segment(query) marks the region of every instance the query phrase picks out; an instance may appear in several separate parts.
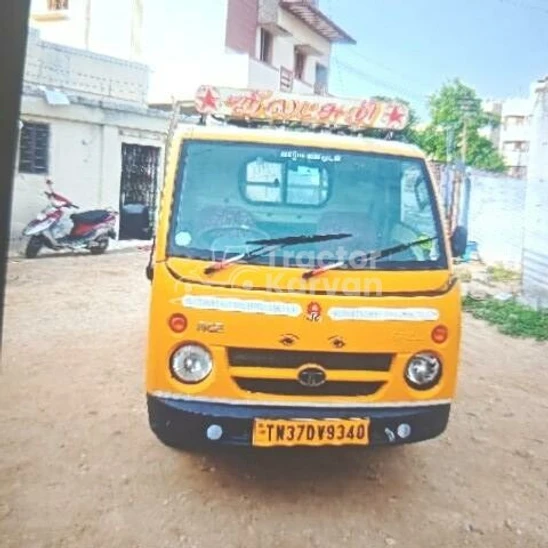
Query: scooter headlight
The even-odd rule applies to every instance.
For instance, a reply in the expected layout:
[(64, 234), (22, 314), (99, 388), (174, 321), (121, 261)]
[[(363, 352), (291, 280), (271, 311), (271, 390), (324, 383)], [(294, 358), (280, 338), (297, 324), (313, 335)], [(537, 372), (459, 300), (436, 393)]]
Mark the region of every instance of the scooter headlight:
[(213, 361), (209, 352), (199, 345), (193, 344), (188, 344), (180, 347), (172, 354), (171, 361), (171, 371), (174, 377), (178, 380), (185, 383), (197, 383), (203, 381), (211, 372), (213, 368)]
[(440, 360), (435, 354), (428, 352), (422, 352), (412, 356), (407, 365), (405, 372), (405, 378), (407, 383), (413, 388), (419, 390), (426, 390), (436, 385), (440, 380), (442, 372), (442, 365)]

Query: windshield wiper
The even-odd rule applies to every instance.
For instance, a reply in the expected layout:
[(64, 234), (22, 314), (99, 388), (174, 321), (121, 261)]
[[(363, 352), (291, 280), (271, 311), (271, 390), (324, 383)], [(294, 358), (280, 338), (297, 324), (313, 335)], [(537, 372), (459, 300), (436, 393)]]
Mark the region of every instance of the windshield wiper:
[(346, 260), (333, 263), (304, 272), (302, 276), (306, 280), (330, 270), (339, 268), (343, 268), (349, 265), (351, 261), (358, 261), (367, 263), (367, 261), (372, 259), (379, 260), (408, 249), (412, 247), (433, 241), (439, 237), (437, 235), (432, 237), (424, 238), (379, 250), (368, 252)]
[(345, 233), (334, 233), (331, 234), (300, 235), (269, 239), (264, 239), (247, 241), (245, 244), (258, 245), (259, 247), (248, 252), (244, 253), (219, 261), (215, 262), (204, 269), (204, 273), (208, 275), (224, 269), (237, 262), (248, 262), (252, 259), (284, 247), (294, 245), (342, 239), (351, 237), (353, 234)]

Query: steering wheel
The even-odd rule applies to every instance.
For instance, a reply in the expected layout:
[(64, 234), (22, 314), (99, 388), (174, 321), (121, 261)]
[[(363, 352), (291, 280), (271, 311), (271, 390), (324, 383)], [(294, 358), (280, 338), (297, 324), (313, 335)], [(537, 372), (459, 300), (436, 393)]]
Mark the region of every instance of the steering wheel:
[[(414, 228), (405, 223), (399, 222), (393, 230), (392, 235), (395, 245), (401, 244), (420, 239), (425, 236)], [(399, 253), (393, 255), (389, 260), (418, 261), (422, 262), (426, 260), (428, 256), (428, 251), (427, 251), (419, 245), (415, 245)], [(399, 235), (398, 232), (397, 227), (401, 231)]]
[(205, 229), (198, 234), (194, 246), (202, 248), (207, 248), (214, 252), (231, 253), (240, 253), (245, 252), (249, 247), (248, 240), (269, 239), (270, 235), (259, 229), (244, 225), (238, 226), (220, 226)]

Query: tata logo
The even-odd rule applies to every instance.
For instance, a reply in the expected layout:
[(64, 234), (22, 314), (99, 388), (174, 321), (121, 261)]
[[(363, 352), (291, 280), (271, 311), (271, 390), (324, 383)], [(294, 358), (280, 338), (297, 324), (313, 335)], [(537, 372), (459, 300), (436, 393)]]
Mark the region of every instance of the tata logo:
[(307, 366), (299, 371), (298, 376), (298, 382), (303, 386), (310, 388), (314, 388), (322, 386), (326, 381), (326, 374), (324, 370), (318, 366)]
[(197, 330), (200, 332), (218, 334), (224, 332), (224, 324), (217, 322), (210, 322), (200, 321), (197, 326)]

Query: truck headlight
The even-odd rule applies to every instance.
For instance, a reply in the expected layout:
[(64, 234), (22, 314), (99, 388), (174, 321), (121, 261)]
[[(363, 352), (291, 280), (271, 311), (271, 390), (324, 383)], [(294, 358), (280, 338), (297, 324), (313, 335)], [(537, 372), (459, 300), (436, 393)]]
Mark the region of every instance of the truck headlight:
[(197, 383), (203, 381), (211, 372), (213, 368), (213, 361), (209, 352), (199, 345), (193, 344), (187, 344), (180, 347), (172, 354), (171, 361), (171, 371), (174, 377), (178, 380), (185, 383)]
[(426, 390), (436, 385), (440, 380), (442, 372), (442, 365), (440, 360), (435, 354), (427, 352), (421, 352), (413, 356), (409, 361), (405, 370), (405, 378), (407, 383), (413, 388), (419, 390)]

